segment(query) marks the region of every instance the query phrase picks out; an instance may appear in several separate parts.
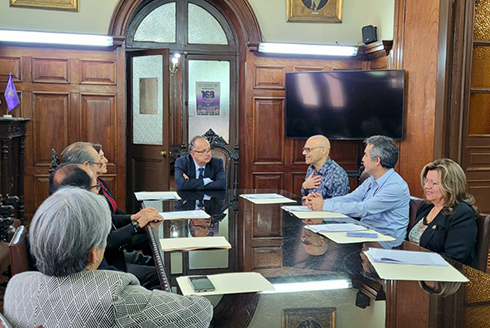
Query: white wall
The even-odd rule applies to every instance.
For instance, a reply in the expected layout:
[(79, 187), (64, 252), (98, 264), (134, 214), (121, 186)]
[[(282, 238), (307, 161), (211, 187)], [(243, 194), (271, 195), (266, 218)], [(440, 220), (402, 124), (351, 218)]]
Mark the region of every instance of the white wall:
[[(343, 44), (354, 45), (361, 41), (361, 26), (370, 25), (378, 26), (378, 39), (391, 40), (393, 36), (394, 0), (343, 0), (343, 23), (286, 23), (286, 0), (248, 0), (257, 16), (265, 41), (274, 42), (286, 42), (332, 44), (336, 42)], [(118, 0), (80, 0), (80, 12), (73, 12), (9, 7), (9, 0), (0, 0), (0, 29), (10, 29), (102, 34), (107, 34), (109, 23)]]

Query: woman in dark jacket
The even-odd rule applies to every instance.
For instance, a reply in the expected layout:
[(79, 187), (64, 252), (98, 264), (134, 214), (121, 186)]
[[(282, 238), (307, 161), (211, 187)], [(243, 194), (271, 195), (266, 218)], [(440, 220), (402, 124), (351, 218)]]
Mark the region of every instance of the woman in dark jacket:
[(474, 205), (475, 201), (473, 196), (467, 192), (467, 185), (465, 173), (457, 163), (449, 159), (440, 159), (426, 165), (421, 172), (421, 178), (426, 200), (417, 210), (416, 223), (409, 233), (409, 240), (421, 246), (462, 263), (477, 268), (475, 249), (478, 229), (476, 220), (479, 214), (478, 209)]

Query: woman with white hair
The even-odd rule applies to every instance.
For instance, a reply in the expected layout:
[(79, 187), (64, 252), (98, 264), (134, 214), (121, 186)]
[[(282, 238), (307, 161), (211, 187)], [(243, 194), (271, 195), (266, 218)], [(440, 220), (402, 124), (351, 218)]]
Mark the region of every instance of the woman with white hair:
[(109, 209), (104, 198), (79, 188), (68, 187), (58, 190), (39, 207), (33, 219), (30, 230), (30, 241), (31, 251), (40, 272), (26, 272), (16, 275), (10, 280), (6, 291), (4, 314), (14, 327), (32, 327), (40, 325), (47, 327), (180, 327), (208, 327), (212, 316), (212, 307), (207, 299), (197, 296), (183, 296), (158, 290), (150, 291), (140, 286), (135, 276), (124, 272), (96, 270), (103, 258), (107, 237), (111, 227), (111, 219)]

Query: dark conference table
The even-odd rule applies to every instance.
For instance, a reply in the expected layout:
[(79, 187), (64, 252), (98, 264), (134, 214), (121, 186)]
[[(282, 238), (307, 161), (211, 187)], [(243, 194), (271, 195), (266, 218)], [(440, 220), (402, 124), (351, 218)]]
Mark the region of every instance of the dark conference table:
[[(480, 271), (453, 261), (447, 260), (471, 281), (465, 284), (451, 283), (436, 283), (437, 294), (425, 292), (418, 281), (397, 281), (380, 279), (362, 252), (370, 247), (381, 247), (379, 243), (337, 244), (304, 228), (305, 222), (280, 209), (283, 204), (258, 205), (237, 196), (241, 194), (277, 192), (300, 203), (300, 198), (286, 191), (274, 190), (209, 191), (204, 199), (204, 192), (179, 192), (181, 201), (145, 201), (143, 206), (153, 206), (160, 211), (195, 210), (198, 203), (211, 216), (211, 220), (190, 220), (168, 221), (147, 230), (158, 265), (165, 271), (173, 291), (177, 290), (176, 276), (205, 275), (229, 272), (259, 272), (278, 288), (283, 287), (290, 291), (271, 293), (251, 293), (208, 297), (214, 306), (213, 327), (273, 327), (292, 328), (361, 327), (365, 328), (396, 327), (466, 327), (470, 328), (490, 327), (490, 276)], [(232, 246), (231, 250), (212, 250), (188, 252), (163, 252), (158, 241), (163, 238), (194, 236), (225, 236)], [(406, 240), (399, 248), (405, 250), (426, 250)]]

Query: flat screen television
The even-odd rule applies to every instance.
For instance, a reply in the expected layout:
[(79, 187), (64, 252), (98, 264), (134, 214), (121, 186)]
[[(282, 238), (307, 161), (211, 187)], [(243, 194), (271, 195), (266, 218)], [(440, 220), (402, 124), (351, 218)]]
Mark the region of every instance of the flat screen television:
[(343, 71), (286, 73), (285, 102), (286, 138), (307, 138), (313, 135), (321, 134), (335, 140), (361, 140), (374, 135), (385, 135), (397, 140), (403, 139), (404, 119), (405, 70), (375, 70), (371, 71)]

